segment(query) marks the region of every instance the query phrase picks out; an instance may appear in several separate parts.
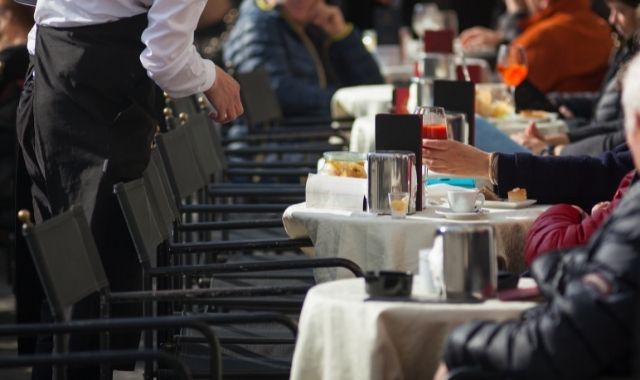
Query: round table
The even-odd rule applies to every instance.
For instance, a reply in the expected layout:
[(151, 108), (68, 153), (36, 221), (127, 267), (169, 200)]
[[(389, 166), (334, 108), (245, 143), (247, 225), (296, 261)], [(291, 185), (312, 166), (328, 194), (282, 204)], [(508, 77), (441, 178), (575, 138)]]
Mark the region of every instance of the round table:
[[(431, 379), (440, 359), (442, 347), (448, 334), (457, 326), (472, 319), (483, 319), (502, 320), (517, 318), (522, 311), (535, 305), (531, 302), (503, 302), (496, 300), (489, 300), (482, 303), (436, 303), (367, 301), (363, 278), (330, 282), (316, 286), (307, 293), (300, 319), (299, 332), (294, 355), (291, 376), (291, 380), (413, 379)], [(414, 281), (414, 294), (423, 292), (418, 281)]]
[[(313, 250), (304, 251), (311, 257), (340, 257), (350, 259), (366, 270), (398, 270), (418, 273), (418, 250), (432, 246), (435, 233), (440, 226), (447, 224), (491, 224), (494, 228), (497, 254), (505, 260), (508, 271), (520, 272), (526, 269), (523, 256), (524, 244), (527, 233), (533, 222), (548, 206), (536, 205), (521, 209), (488, 209), (488, 214), (482, 218), (466, 220), (451, 220), (435, 213), (437, 207), (431, 207), (402, 219), (392, 219), (389, 215), (371, 216), (367, 214), (335, 210), (308, 208), (304, 202), (288, 207), (283, 214), (284, 227), (290, 238), (310, 237), (314, 245)], [(317, 280), (322, 281), (349, 276), (329, 269), (316, 272)]]

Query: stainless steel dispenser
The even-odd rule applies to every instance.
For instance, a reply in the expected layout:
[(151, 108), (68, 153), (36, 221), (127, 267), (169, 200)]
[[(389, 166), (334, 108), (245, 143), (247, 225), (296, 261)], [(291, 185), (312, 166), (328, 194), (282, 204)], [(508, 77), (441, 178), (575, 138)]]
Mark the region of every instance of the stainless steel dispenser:
[(391, 192), (405, 192), (409, 193), (409, 199), (408, 214), (415, 213), (416, 209), (417, 176), (416, 167), (416, 162), (415, 153), (408, 151), (376, 151), (368, 154), (368, 201), (369, 211), (387, 215), (391, 212), (388, 200), (388, 194)]
[(487, 299), (495, 296), (497, 288), (497, 261), (493, 228), (489, 225), (447, 225), (439, 228), (436, 234), (442, 236), (443, 244), (443, 280), (447, 299)]

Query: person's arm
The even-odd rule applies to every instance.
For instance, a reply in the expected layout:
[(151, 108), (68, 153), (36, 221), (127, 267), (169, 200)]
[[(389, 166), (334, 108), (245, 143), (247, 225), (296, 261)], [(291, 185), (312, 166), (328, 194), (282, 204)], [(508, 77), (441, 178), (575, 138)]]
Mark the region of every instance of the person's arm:
[[(630, 337), (635, 329), (636, 290), (634, 284), (622, 278), (620, 268), (607, 266), (606, 262), (598, 261), (559, 269), (560, 274), (570, 278), (565, 280), (561, 287), (555, 287), (553, 295), (544, 308), (522, 320), (502, 323), (482, 321), (470, 322), (456, 329), (450, 336), (445, 347), (444, 360), (450, 370), (463, 366), (479, 367), (487, 371), (522, 379), (576, 379), (595, 378), (614, 365), (627, 360), (633, 341)], [(615, 250), (616, 255), (620, 254), (619, 263), (637, 256), (636, 249), (629, 243), (616, 248), (618, 242), (603, 245), (600, 251)], [(632, 260), (629, 265), (636, 265), (638, 260)]]
[(148, 25), (142, 35), (141, 40), (146, 46), (140, 57), (142, 63), (151, 78), (165, 91), (172, 96), (181, 97), (192, 95), (203, 91), (217, 111), (213, 118), (222, 123), (233, 120), (243, 112), (239, 94), (239, 86), (231, 77), (215, 66), (213, 62), (203, 59), (197, 52), (193, 43), (193, 33), (205, 4), (207, 0), (155, 0), (148, 11)]
[(541, 157), (528, 154), (498, 154), (497, 173), (497, 192), (501, 197), (505, 197), (507, 192), (516, 187), (526, 188), (530, 198), (535, 199), (540, 203), (546, 204), (567, 203), (574, 204), (586, 210), (590, 210), (593, 205), (603, 200), (612, 198), (620, 181), (633, 167), (633, 161), (627, 147), (622, 145), (597, 157), (582, 156), (560, 157)]
[(619, 119), (606, 122), (594, 123), (580, 127), (568, 132), (567, 135), (570, 142), (574, 142), (586, 139), (593, 136), (605, 134), (624, 130), (624, 119)]
[(350, 33), (343, 38), (332, 43), (329, 49), (329, 53), (333, 69), (340, 80), (340, 84), (344, 86), (351, 86), (369, 84), (379, 84), (384, 83), (384, 79), (381, 74), (379, 68), (372, 55), (366, 49), (361, 41), (361, 34), (357, 29), (353, 29)]
[(587, 155), (596, 156), (608, 151), (625, 142), (625, 133), (623, 129), (607, 133), (593, 136), (584, 139), (564, 146), (558, 154), (564, 156), (581, 155)]

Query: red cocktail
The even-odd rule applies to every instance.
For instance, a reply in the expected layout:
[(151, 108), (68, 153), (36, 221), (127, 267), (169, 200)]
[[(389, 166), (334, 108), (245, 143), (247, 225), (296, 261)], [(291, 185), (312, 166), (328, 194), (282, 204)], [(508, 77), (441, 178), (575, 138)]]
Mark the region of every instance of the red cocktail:
[(445, 140), (448, 139), (448, 129), (446, 124), (422, 124), (422, 139), (441, 139)]

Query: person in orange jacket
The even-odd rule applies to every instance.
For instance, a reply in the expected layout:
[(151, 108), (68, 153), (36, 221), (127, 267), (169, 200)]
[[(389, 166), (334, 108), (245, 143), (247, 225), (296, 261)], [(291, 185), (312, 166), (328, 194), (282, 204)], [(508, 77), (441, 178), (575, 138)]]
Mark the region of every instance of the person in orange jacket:
[(607, 68), (612, 48), (611, 30), (604, 20), (594, 13), (591, 9), (589, 0), (526, 0), (531, 17), (523, 21), (523, 33), (512, 42), (523, 46), (526, 52), (529, 69), (528, 80), (542, 93), (559, 92), (594, 91), (600, 87)]

